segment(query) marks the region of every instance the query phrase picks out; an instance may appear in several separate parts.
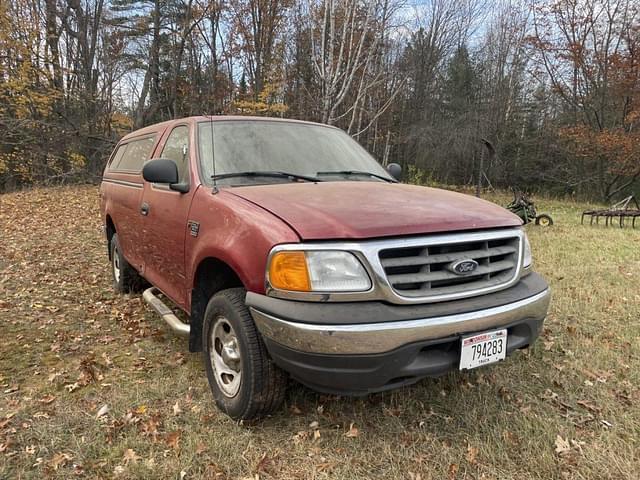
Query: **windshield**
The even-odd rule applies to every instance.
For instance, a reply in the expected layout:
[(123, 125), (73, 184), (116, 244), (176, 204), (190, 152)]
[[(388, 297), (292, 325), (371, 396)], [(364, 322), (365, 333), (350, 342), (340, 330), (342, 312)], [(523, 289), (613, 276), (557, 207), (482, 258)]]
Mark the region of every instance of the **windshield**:
[[(366, 174), (366, 172), (391, 179), (385, 169), (381, 166), (354, 140), (341, 130), (318, 125), (264, 120), (234, 120), (228, 121), (200, 122), (198, 130), (199, 155), (204, 181), (211, 183), (210, 177), (214, 175), (212, 151), (212, 129), (213, 131), (215, 152), (215, 174), (220, 175), (243, 172), (283, 172), (315, 178), (320, 171), (322, 181), (339, 180), (358, 180), (381, 181)], [(251, 176), (224, 178), (217, 181), (222, 184), (248, 184), (291, 181), (285, 177), (269, 177)], [(348, 175), (347, 171), (365, 172), (366, 175)], [(329, 176), (328, 172), (340, 172)]]

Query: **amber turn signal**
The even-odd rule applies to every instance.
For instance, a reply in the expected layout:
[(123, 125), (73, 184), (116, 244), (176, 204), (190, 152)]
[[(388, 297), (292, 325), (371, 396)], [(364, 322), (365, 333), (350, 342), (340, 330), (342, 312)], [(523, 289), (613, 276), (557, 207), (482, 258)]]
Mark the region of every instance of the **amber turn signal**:
[(269, 268), (269, 281), (272, 287), (281, 290), (300, 291), (307, 292), (311, 291), (311, 282), (310, 282), (305, 253), (301, 251), (281, 251), (272, 256)]

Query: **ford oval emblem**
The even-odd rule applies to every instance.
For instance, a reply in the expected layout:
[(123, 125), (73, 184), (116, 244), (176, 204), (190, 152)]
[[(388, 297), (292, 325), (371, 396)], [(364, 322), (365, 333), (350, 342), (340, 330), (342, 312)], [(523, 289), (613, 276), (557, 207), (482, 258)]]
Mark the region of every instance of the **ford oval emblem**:
[(479, 265), (478, 262), (472, 259), (462, 259), (451, 263), (448, 268), (454, 273), (458, 275), (466, 275), (470, 274), (476, 270)]

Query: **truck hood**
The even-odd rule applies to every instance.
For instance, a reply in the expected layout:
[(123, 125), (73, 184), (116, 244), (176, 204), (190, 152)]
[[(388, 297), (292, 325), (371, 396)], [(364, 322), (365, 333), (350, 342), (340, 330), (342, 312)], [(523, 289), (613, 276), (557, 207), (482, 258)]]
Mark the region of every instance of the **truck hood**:
[(518, 217), (498, 205), (466, 195), (445, 190), (410, 185), (375, 182), (344, 182), (298, 183), (233, 187), (225, 190), (271, 212), (292, 227), (303, 240), (346, 239), (357, 239), (516, 226), (522, 223)]

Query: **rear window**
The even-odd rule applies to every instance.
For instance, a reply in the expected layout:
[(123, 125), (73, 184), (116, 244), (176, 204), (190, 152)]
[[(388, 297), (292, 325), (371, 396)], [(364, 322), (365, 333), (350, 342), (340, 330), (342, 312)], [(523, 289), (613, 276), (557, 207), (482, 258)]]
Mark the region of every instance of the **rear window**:
[(144, 163), (149, 159), (155, 140), (155, 136), (151, 136), (142, 139), (130, 141), (120, 146), (116, 152), (110, 166), (111, 170), (125, 171), (140, 172)]

